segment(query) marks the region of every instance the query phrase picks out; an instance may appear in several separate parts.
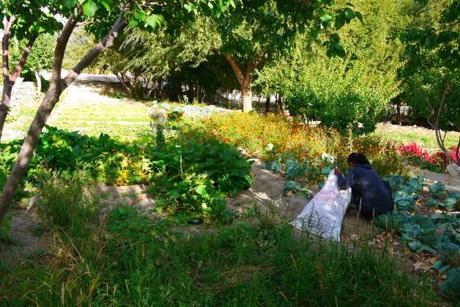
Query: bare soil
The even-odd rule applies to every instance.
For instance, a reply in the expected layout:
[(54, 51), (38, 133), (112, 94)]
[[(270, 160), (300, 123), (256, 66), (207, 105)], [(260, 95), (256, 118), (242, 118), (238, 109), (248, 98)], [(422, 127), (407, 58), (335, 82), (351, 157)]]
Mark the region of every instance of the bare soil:
[(53, 239), (51, 235), (42, 224), (34, 210), (18, 209), (14, 209), (10, 211), (11, 217), (11, 223), (10, 242), (6, 243), (0, 242), (0, 259), (2, 259), (3, 265), (10, 266), (25, 261), (28, 259), (41, 260), (45, 260), (51, 247)]

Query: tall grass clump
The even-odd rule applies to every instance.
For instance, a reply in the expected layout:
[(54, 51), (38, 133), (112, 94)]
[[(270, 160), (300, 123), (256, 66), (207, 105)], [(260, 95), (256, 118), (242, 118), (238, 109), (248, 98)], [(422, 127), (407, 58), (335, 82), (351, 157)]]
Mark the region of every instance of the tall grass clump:
[(315, 242), (294, 236), (292, 228), (287, 225), (275, 225), (267, 222), (256, 225), (240, 223), (208, 233), (190, 235), (186, 232), (168, 229), (163, 223), (150, 220), (137, 214), (134, 208), (118, 207), (111, 211), (106, 220), (100, 222), (86, 241), (72, 240), (72, 245), (64, 241), (57, 241), (61, 246), (61, 252), (56, 254), (51, 262), (44, 266), (24, 266), (3, 275), (0, 281), (0, 301), (10, 305), (73, 306), (178, 306), (329, 306), (344, 305), (387, 306), (419, 306), (437, 302), (435, 294), (424, 280), (415, 280), (400, 272), (394, 259), (388, 254), (364, 245), (355, 246), (353, 250), (341, 245)]
[(90, 183), (83, 173), (77, 173), (71, 178), (61, 176), (60, 173), (44, 171), (40, 175), (37, 211), (41, 219), (47, 227), (61, 231), (67, 232), (73, 236), (80, 236), (87, 231), (88, 226), (94, 224), (98, 217), (98, 205), (97, 198), (93, 190), (88, 183)]

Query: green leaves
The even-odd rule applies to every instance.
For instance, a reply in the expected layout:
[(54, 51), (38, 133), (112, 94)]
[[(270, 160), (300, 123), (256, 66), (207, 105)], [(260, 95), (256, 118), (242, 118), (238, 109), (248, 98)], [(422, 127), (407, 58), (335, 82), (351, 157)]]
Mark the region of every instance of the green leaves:
[(138, 27), (140, 25), (150, 30), (155, 31), (159, 29), (159, 27), (165, 24), (165, 18), (160, 14), (151, 14), (149, 15), (146, 11), (139, 9), (137, 9), (133, 15), (129, 22), (129, 26), (132, 28)]
[[(186, 213), (198, 214), (215, 218), (222, 214), (225, 209), (224, 195), (234, 195), (250, 187), (252, 183), (251, 172), (251, 164), (241, 156), (239, 152), (230, 146), (211, 139), (202, 141), (192, 140), (186, 140), (179, 146), (174, 142), (165, 144), (163, 148), (152, 153), (152, 166), (153, 172), (152, 176), (155, 183), (151, 189), (159, 201), (161, 209), (172, 214)], [(200, 137), (195, 135), (195, 139)]]
[(74, 8), (76, 6), (77, 2), (77, 0), (63, 0), (63, 4), (65, 8), (70, 9)]
[(334, 25), (336, 30), (337, 30), (341, 29), (344, 25), (350, 23), (354, 18), (358, 18), (361, 22), (362, 20), (362, 14), (359, 12), (354, 11), (351, 7), (347, 7), (339, 10), (336, 12), (336, 16)]
[(323, 43), (324, 47), (325, 45), (327, 49), (326, 55), (330, 57), (336, 57), (334, 56), (343, 57), (345, 56), (345, 50), (343, 46), (340, 41), (340, 38), (338, 34), (333, 34), (329, 39), (329, 40)]
[(155, 30), (159, 28), (165, 21), (164, 17), (161, 15), (156, 14), (152, 14), (152, 15), (146, 17), (145, 20), (145, 24), (153, 30)]
[(83, 13), (88, 17), (94, 17), (99, 8), (98, 4), (93, 0), (87, 0), (83, 5)]

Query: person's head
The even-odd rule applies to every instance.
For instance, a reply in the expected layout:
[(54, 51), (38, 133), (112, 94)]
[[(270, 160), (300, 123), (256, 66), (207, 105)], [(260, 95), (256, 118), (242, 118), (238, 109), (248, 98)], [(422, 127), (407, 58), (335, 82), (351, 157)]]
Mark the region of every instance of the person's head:
[(370, 163), (366, 156), (364, 154), (355, 152), (353, 153), (352, 153), (348, 156), (347, 160), (349, 167), (352, 167), (357, 164), (368, 165), (370, 165)]

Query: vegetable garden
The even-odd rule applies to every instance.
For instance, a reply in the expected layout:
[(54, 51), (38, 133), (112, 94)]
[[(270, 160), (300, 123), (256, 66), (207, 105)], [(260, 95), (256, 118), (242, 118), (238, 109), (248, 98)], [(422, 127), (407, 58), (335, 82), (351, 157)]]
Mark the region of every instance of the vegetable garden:
[[(328, 1), (266, 0), (205, 0), (163, 1), (101, 0), (29, 1), (0, 0), (2, 51), (2, 97), (0, 103), (0, 303), (10, 306), (126, 305), (319, 306), (347, 305), (456, 306), (460, 301), (460, 79), (459, 0), (382, 2), (377, 0)], [(366, 155), (375, 171), (391, 185), (394, 211), (365, 221), (353, 204), (345, 215), (340, 242), (331, 242), (292, 227), (293, 213), (300, 212), (320, 189), (331, 172), (347, 171), (347, 156), (354, 151)]]

